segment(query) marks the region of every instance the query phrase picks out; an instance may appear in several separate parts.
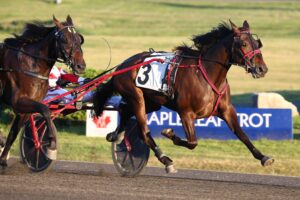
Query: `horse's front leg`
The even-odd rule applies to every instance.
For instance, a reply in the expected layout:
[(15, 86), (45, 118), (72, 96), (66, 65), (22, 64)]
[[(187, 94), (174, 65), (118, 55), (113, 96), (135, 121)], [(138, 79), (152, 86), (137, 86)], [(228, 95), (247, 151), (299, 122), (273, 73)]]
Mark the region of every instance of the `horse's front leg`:
[(7, 160), (8, 154), (11, 148), (11, 147), (17, 136), (21, 126), (22, 126), (26, 118), (26, 116), (22, 115), (17, 115), (14, 120), (11, 128), (7, 138), (6, 141), (5, 146), (1, 154), (0, 159), (0, 165), (4, 167), (8, 166), (7, 165)]
[(236, 112), (232, 104), (231, 104), (222, 109), (219, 116), (226, 122), (228, 126), (235, 134), (247, 147), (255, 158), (259, 160), (260, 160), (262, 165), (265, 166), (271, 165), (274, 161), (274, 159), (264, 155), (253, 145), (248, 137), (243, 131), (239, 124)]
[(172, 140), (175, 145), (181, 146), (185, 147), (189, 149), (194, 149), (197, 145), (197, 140), (195, 132), (195, 127), (194, 125), (195, 117), (193, 114), (189, 113), (182, 113), (181, 116), (182, 123), (186, 136), (187, 140), (184, 140), (177, 136), (176, 136), (174, 132), (171, 128), (165, 129), (161, 132), (162, 135)]
[(22, 98), (17, 101), (17, 102), (13, 107), (17, 114), (18, 113), (40, 113), (43, 117), (45, 120), (46, 124), (49, 129), (49, 136), (51, 139), (50, 145), (47, 149), (47, 157), (52, 160), (55, 160), (57, 156), (56, 128), (55, 128), (54, 124), (51, 119), (51, 113), (48, 107), (45, 105), (36, 101), (26, 98)]
[[(6, 138), (4, 137), (2, 132), (0, 130), (0, 149), (3, 147), (4, 147), (6, 140)], [(1, 155), (1, 151), (0, 150), (0, 155)]]

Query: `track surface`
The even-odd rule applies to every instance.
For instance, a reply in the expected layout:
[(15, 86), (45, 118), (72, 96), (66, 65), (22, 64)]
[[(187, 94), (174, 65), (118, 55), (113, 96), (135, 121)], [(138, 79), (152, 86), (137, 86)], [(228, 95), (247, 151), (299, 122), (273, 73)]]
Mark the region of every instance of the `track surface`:
[(179, 170), (178, 174), (170, 175), (166, 175), (163, 168), (146, 168), (140, 176), (133, 178), (120, 177), (117, 173), (112, 165), (107, 165), (91, 163), (85, 163), (61, 161), (57, 162), (53, 169), (45, 173), (32, 173), (16, 159), (11, 159), (7, 169), (1, 171), (0, 180), (0, 199), (3, 200), (52, 199), (58, 200), (63, 199), (116, 199), (121, 200), (168, 199), (182, 199), (186, 200), (193, 199), (268, 199), (276, 200), (289, 199), (300, 199), (300, 177), (286, 177), (227, 173), (193, 170)]

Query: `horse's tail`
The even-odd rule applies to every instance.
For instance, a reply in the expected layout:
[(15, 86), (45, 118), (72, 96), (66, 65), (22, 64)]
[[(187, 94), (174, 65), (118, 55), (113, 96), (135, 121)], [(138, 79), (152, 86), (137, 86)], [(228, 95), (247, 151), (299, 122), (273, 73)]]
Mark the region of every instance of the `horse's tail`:
[(101, 115), (104, 109), (104, 106), (108, 98), (109, 98), (113, 95), (114, 91), (114, 89), (113, 78), (106, 83), (99, 86), (96, 91), (94, 95), (93, 94), (93, 98), (94, 110), (96, 115), (99, 116)]

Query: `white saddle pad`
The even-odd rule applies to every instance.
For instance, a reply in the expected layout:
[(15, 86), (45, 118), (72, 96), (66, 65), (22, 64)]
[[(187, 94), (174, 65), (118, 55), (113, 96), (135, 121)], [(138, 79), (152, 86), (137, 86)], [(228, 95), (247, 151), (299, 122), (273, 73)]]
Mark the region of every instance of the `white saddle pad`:
[(157, 91), (163, 91), (162, 88), (163, 80), (165, 76), (166, 70), (170, 63), (169, 62), (174, 58), (175, 54), (171, 53), (158, 53), (156, 52), (150, 55), (152, 56), (147, 58), (143, 61), (148, 61), (154, 58), (162, 59), (166, 61), (164, 63), (158, 62), (153, 62), (147, 65), (140, 67), (138, 74), (135, 81), (137, 87), (145, 88)]

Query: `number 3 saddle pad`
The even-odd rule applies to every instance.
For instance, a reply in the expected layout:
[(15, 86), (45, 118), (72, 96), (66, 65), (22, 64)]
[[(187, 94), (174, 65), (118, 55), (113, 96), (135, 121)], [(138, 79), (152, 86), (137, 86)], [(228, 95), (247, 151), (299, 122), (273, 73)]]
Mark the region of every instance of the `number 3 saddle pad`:
[(165, 77), (167, 74), (168, 68), (172, 59), (174, 58), (175, 54), (171, 53), (164, 53), (156, 52), (144, 60), (144, 62), (156, 58), (161, 59), (165, 61), (164, 63), (154, 61), (147, 65), (145, 65), (139, 68), (138, 74), (135, 81), (136, 82), (136, 86), (139, 87), (153, 90), (161, 92), (164, 92), (168, 89), (165, 87), (163, 87)]

